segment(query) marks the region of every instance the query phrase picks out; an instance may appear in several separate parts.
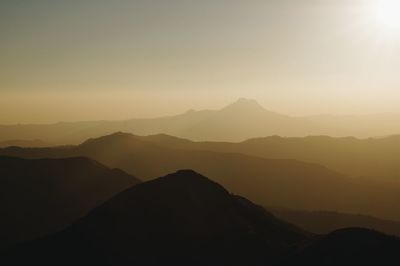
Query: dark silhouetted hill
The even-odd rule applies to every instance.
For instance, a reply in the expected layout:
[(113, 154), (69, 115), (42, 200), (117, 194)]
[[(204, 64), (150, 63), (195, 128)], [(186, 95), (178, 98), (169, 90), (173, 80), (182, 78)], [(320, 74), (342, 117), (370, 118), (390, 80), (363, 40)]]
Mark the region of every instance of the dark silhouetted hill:
[(183, 170), (152, 181), (137, 185), (115, 196), (63, 231), (13, 248), (4, 252), (1, 257), (5, 262), (15, 266), (30, 265), (78, 265), (102, 265), (106, 266), (133, 265), (211, 265), (307, 265), (307, 263), (322, 265), (360, 265), (346, 263), (359, 261), (367, 263), (361, 265), (379, 265), (370, 263), (378, 260), (385, 265), (391, 259), (391, 263), (399, 263), (400, 240), (372, 231), (357, 229), (348, 229), (334, 232), (325, 236), (316, 236), (303, 231), (292, 225), (276, 218), (268, 212), (244, 198), (231, 194), (218, 184), (190, 170)]
[(268, 208), (275, 215), (310, 232), (318, 234), (325, 234), (339, 229), (353, 227), (359, 227), (373, 229), (387, 234), (400, 236), (400, 222), (394, 221), (384, 220), (369, 216), (322, 211), (308, 211), (294, 210), (279, 208)]
[(5, 246), (39, 237), (62, 229), (74, 221), (83, 216), (91, 209), (107, 200), (119, 192), (139, 182), (136, 178), (116, 169), (110, 169), (90, 159), (84, 158), (46, 159), (31, 160), (0, 156), (0, 246)]
[(243, 198), (232, 195), (221, 186), (190, 170), (186, 170), (135, 186), (121, 193), (92, 211), (88, 215), (60, 233), (14, 248), (13, 265), (215, 265), (257, 265), (274, 257), (287, 248), (308, 238), (310, 235), (291, 225), (277, 219), (262, 208)]
[(400, 238), (385, 235), (376, 231), (359, 228), (347, 228), (335, 231), (298, 248), (291, 256), (286, 257), (287, 261), (284, 265), (318, 266), (321, 265), (333, 266), (346, 265), (365, 265), (369, 266), (390, 265), (398, 265), (400, 262), (400, 258), (398, 255), (400, 251)]
[[(324, 210), (348, 213), (356, 213), (396, 220), (400, 218), (400, 188), (391, 184), (347, 177), (320, 165), (287, 159), (269, 159), (234, 153), (230, 153), (201, 150), (191, 150), (169, 147), (154, 142), (154, 137), (144, 138), (125, 133), (114, 134), (89, 140), (80, 145), (54, 148), (14, 148), (0, 149), (0, 154), (28, 158), (59, 158), (75, 156), (86, 156), (94, 159), (110, 167), (119, 168), (129, 173), (137, 175), (144, 180), (148, 180), (182, 169), (192, 169), (201, 173), (221, 184), (234, 193), (242, 195), (258, 203), (270, 206), (280, 206), (294, 209), (317, 210)], [(171, 142), (180, 140), (163, 135), (161, 137)]]

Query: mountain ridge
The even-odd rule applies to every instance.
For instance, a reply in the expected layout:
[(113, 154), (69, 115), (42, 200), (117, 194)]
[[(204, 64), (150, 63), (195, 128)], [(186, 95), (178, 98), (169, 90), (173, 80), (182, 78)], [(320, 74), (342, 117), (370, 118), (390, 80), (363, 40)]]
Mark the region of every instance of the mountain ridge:
[(153, 266), (166, 265), (246, 265), (257, 266), (266, 265), (281, 266), (304, 265), (320, 265), (322, 260), (329, 265), (354, 265), (357, 261), (366, 265), (377, 265), (378, 260), (382, 264), (399, 262), (400, 239), (366, 229), (352, 228), (341, 229), (322, 236), (311, 234), (277, 218), (266, 210), (242, 197), (230, 194), (224, 187), (191, 170), (182, 170), (132, 187), (116, 195), (61, 232), (14, 247), (0, 254), (2, 261), (14, 266), (35, 265), (48, 266), (56, 264), (60, 266), (73, 265), (97, 265), (102, 266), (149, 265)]
[(132, 136), (124, 132), (92, 140), (88, 145), (37, 149), (14, 148), (0, 149), (0, 154), (29, 158), (39, 158), (48, 157), (59, 158), (75, 156), (85, 156), (90, 157), (112, 168), (119, 168), (129, 173), (140, 176), (142, 180), (149, 180), (182, 169), (192, 169), (209, 177), (213, 180), (221, 184), (234, 193), (239, 194), (261, 204), (308, 210), (323, 210), (350, 213), (358, 213), (393, 220), (400, 220), (398, 209), (400, 200), (399, 195), (400, 188), (389, 183), (359, 179), (347, 176), (331, 170), (323, 165), (291, 159), (270, 159), (237, 153), (179, 148), (174, 144), (179, 139), (166, 137), (171, 144), (165, 145), (158, 144), (151, 138)]
[(357, 122), (357, 117), (350, 121), (341, 123), (334, 119), (324, 119), (290, 116), (281, 114), (267, 110), (254, 100), (246, 99), (240, 99), (235, 102), (217, 110), (208, 110), (192, 111), (170, 116), (151, 118), (140, 118), (121, 120), (74, 122), (38, 125), (0, 125), (0, 141), (14, 139), (28, 139), (37, 138), (56, 145), (77, 144), (91, 137), (98, 137), (120, 131), (128, 132), (141, 135), (167, 134), (198, 141), (226, 141), (237, 142), (252, 138), (276, 135), (291, 137), (302, 137), (312, 135), (329, 135), (337, 137), (349, 136), (366, 137), (390, 135), (400, 133), (400, 125), (398, 128), (386, 120), (395, 121), (395, 119), (375, 119), (369, 124), (361, 118), (362, 122)]

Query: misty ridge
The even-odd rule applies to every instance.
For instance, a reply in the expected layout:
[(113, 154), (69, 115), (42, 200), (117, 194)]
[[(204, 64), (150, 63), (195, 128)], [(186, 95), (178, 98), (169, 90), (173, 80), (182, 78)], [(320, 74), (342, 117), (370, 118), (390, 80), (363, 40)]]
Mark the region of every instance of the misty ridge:
[[(374, 175), (368, 176), (351, 175), (351, 172), (339, 172), (340, 168), (329, 168), (319, 163), (302, 161), (300, 157), (274, 158), (272, 149), (267, 145), (263, 150), (262, 144), (257, 144), (254, 153), (264, 151), (267, 155), (257, 156), (241, 153), (242, 144), (247, 144), (247, 142), (237, 144), (227, 143), (210, 143), (194, 142), (165, 135), (142, 137), (126, 133), (117, 133), (102, 137), (90, 139), (77, 146), (64, 146), (49, 148), (24, 148), (12, 147), (0, 149), (0, 155), (13, 156), (30, 159), (39, 158), (65, 158), (79, 156), (85, 156), (96, 160), (112, 168), (118, 168), (145, 181), (182, 169), (192, 169), (205, 175), (220, 183), (233, 192), (247, 197), (263, 205), (284, 207), (308, 210), (325, 210), (376, 216), (383, 218), (400, 220), (400, 199), (399, 194), (400, 186), (397, 175), (385, 176), (383, 171), (380, 180)], [(322, 149), (320, 153), (310, 153), (319, 159), (326, 153), (327, 163), (336, 163), (333, 151), (331, 157), (328, 149)], [(390, 148), (385, 161), (388, 169), (394, 169), (394, 174), (399, 163), (391, 155)], [(373, 173), (379, 171), (381, 164), (370, 164), (366, 157), (364, 173)], [(347, 152), (338, 152), (342, 160), (349, 164), (353, 161), (350, 156), (346, 158)], [(305, 146), (299, 156), (307, 156), (310, 149)], [(221, 149), (221, 145), (231, 147), (229, 151)], [(375, 151), (381, 162), (385, 157)], [(354, 161), (354, 169), (360, 166), (358, 161)], [(294, 143), (293, 150), (300, 151)], [(345, 139), (344, 147), (350, 148)], [(279, 151), (285, 151), (283, 146)]]
[(331, 116), (327, 115), (302, 117), (292, 117), (267, 110), (256, 101), (251, 99), (241, 98), (235, 102), (219, 110), (190, 110), (180, 115), (147, 119), (135, 119), (116, 121), (102, 121), (62, 122), (54, 124), (37, 125), (33, 124), (25, 125), (0, 125), (0, 141), (38, 139), (54, 145), (77, 144), (89, 138), (98, 137), (120, 131), (140, 135), (149, 135), (161, 133), (197, 141), (223, 141), (238, 142), (253, 138), (277, 135), (285, 137), (300, 137), (325, 135), (335, 137), (344, 137), (351, 136), (361, 138), (389, 136), (400, 132), (400, 115), (394, 114), (385, 114), (354, 116)]
[(0, 126), (0, 211), (3, 217), (0, 222), (0, 260), (7, 265), (236, 265), (399, 265), (400, 239), (400, 136), (391, 119), (384, 120), (355, 117), (343, 119), (314, 117), (291, 117), (267, 111), (254, 100), (241, 99), (218, 111), (192, 111), (176, 116), (151, 119), (138, 119), (123, 121), (101, 121), (32, 125)]

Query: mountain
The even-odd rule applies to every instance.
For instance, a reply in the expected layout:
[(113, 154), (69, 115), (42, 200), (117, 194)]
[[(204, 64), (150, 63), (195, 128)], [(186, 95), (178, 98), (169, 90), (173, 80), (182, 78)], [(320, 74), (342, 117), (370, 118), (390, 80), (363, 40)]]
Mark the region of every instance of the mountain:
[(45, 147), (50, 146), (49, 144), (43, 141), (39, 140), (10, 140), (6, 141), (0, 141), (0, 147), (18, 146), (21, 147)]
[(293, 210), (282, 208), (268, 208), (273, 214), (310, 232), (318, 234), (326, 234), (339, 229), (357, 227), (367, 228), (379, 231), (387, 234), (400, 236), (400, 222), (396, 221), (383, 220), (378, 218), (362, 215), (348, 214), (324, 211), (311, 211)]
[(288, 137), (298, 137), (328, 135), (336, 137), (353, 136), (363, 138), (367, 137), (386, 136), (400, 133), (399, 115), (388, 114), (363, 116), (323, 116), (301, 117), (284, 115), (267, 110), (254, 100), (242, 98), (231, 104), (218, 110), (190, 110), (184, 113), (172, 116), (144, 119), (134, 119), (114, 121), (96, 121), (64, 122), (53, 124), (36, 125), (32, 124), (22, 125), (0, 125), (0, 141), (7, 141), (11, 139), (42, 139), (49, 143), (60, 145), (71, 144), (77, 144), (91, 137), (98, 137), (120, 131), (141, 135), (167, 134), (197, 141), (225, 141), (238, 142), (252, 138), (278, 135)]
[(120, 131), (128, 132), (140, 135), (158, 134), (163, 133), (196, 140), (241, 141), (250, 138), (277, 134), (285, 136), (303, 136), (305, 135), (327, 133), (322, 128), (306, 119), (298, 118), (279, 114), (266, 110), (254, 100), (244, 99), (239, 100), (219, 110), (207, 110), (197, 111), (191, 110), (182, 114), (172, 116), (148, 119), (134, 119), (119, 121), (97, 121), (62, 123), (43, 125), (6, 125), (0, 126), (0, 140), (7, 140), (17, 138), (23, 139), (36, 138), (40, 138), (52, 143), (63, 144), (75, 144), (81, 142), (90, 137), (98, 137)]
[(166, 128), (157, 132), (142, 132), (130, 131), (137, 134), (144, 135), (163, 133), (194, 140), (241, 141), (256, 136), (280, 135), (287, 136), (302, 136), (312, 134), (312, 132), (323, 130), (309, 121), (272, 112), (265, 109), (254, 100), (244, 99), (239, 99), (238, 101), (220, 110), (214, 111), (205, 111), (191, 112), (180, 118), (182, 122), (178, 124), (176, 120), (172, 123), (179, 125), (179, 128), (172, 129)]
[[(49, 148), (23, 148), (13, 147), (0, 150), (0, 154), (26, 158), (62, 158), (76, 156), (84, 156), (89, 157), (110, 167), (122, 169), (128, 173), (137, 175), (144, 180), (148, 180), (182, 169), (192, 169), (209, 177), (213, 180), (221, 184), (234, 193), (242, 195), (251, 200), (264, 205), (285, 207), (293, 209), (316, 210), (324, 210), (348, 213), (356, 213), (394, 220), (400, 220), (400, 188), (389, 183), (372, 181), (347, 177), (318, 164), (310, 163), (287, 159), (269, 159), (235, 153), (229, 153), (201, 150), (190, 150), (167, 147), (154, 142), (154, 137), (145, 138), (125, 133), (117, 133), (107, 136), (91, 139), (77, 146), (73, 146)], [(166, 136), (160, 136), (172, 142), (181, 140)]]
[(295, 265), (314, 266), (325, 265), (329, 266), (350, 265), (365, 265), (369, 266), (388, 265), (398, 265), (400, 261), (398, 254), (400, 251), (400, 242), (399, 238), (385, 235), (373, 230), (358, 228), (347, 228), (335, 231), (327, 235), (318, 238), (306, 244), (300, 246), (292, 253), (285, 257), (283, 265)]
[(379, 138), (359, 139), (352, 137), (336, 138), (325, 136), (313, 136), (301, 138), (293, 138), (276, 136), (251, 139), (239, 143), (225, 142), (196, 142), (162, 134), (143, 137), (143, 140), (152, 142), (158, 145), (171, 148), (187, 150), (204, 150), (218, 152), (230, 152), (243, 154), (271, 159), (291, 159), (320, 164), (349, 176), (357, 178), (369, 179), (384, 182), (399, 183), (400, 179), (400, 135)]
[(306, 238), (310, 235), (291, 225), (277, 219), (262, 208), (241, 197), (231, 195), (221, 186), (190, 170), (183, 170), (158, 179), (135, 186), (121, 193), (92, 211), (85, 217), (62, 232), (56, 234), (14, 249), (16, 255), (13, 259), (15, 265), (78, 265), (245, 265), (255, 265), (283, 249)]
[(315, 236), (277, 218), (262, 208), (242, 197), (233, 195), (218, 184), (190, 170), (183, 170), (133, 187), (115, 196), (63, 231), (13, 248), (4, 252), (1, 257), (4, 262), (14, 266), (33, 265), (75, 265), (79, 266), (88, 265), (112, 266), (129, 265), (211, 265), (305, 265), (309, 262), (324, 261), (326, 265), (349, 265), (345, 262), (357, 260), (367, 263), (379, 257), (382, 264), (391, 259), (394, 264), (399, 263), (400, 239), (393, 237), (389, 237), (379, 233), (361, 229), (347, 229), (324, 236)]
[(5, 246), (39, 237), (62, 229), (74, 221), (83, 216), (90, 210), (121, 191), (140, 182), (136, 178), (116, 169), (110, 169), (90, 159), (85, 158), (47, 159), (30, 160), (17, 158), (0, 156), (0, 247)]

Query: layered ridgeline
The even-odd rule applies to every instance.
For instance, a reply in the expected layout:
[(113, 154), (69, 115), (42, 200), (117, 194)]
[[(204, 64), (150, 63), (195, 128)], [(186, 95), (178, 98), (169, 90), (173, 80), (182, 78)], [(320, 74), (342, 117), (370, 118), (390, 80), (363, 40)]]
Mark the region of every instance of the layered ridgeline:
[(146, 137), (144, 139), (163, 146), (189, 150), (207, 150), (221, 152), (235, 152), (255, 156), (273, 159), (293, 159), (308, 162), (321, 164), (329, 168), (350, 176), (373, 179), (382, 181), (395, 182), (400, 182), (400, 135), (379, 138), (359, 139), (353, 137), (337, 138), (322, 136), (316, 136), (300, 138), (288, 138), (276, 136), (252, 139), (240, 143), (218, 142), (195, 142), (166, 135), (155, 135)]
[(21, 266), (26, 265), (75, 265), (79, 266), (94, 265), (114, 266), (125, 265), (295, 265), (343, 265), (397, 265), (400, 261), (400, 239), (364, 229), (344, 229), (325, 236), (315, 236), (276, 218), (262, 208), (242, 197), (232, 195), (220, 185), (190, 170), (183, 170), (158, 179), (137, 185), (115, 196), (63, 231), (25, 244), (16, 246), (2, 253), (0, 258), (7, 265)]
[(83, 216), (90, 210), (125, 189), (139, 183), (138, 179), (120, 170), (108, 168), (90, 159), (84, 158), (46, 159), (30, 160), (0, 156), (0, 247), (7, 246), (15, 243), (33, 239), (62, 229), (74, 221)]
[(98, 137), (120, 131), (128, 132), (140, 135), (144, 135), (164, 133), (194, 140), (235, 141), (243, 141), (250, 138), (270, 136), (274, 135), (299, 137), (313, 135), (348, 136), (366, 137), (392, 135), (400, 132), (399, 115), (388, 115), (360, 117), (331, 117), (327, 116), (317, 117), (296, 117), (284, 115), (269, 111), (253, 100), (241, 99), (219, 110), (208, 110), (196, 111), (192, 110), (180, 115), (148, 119), (134, 119), (118, 121), (98, 121), (63, 123), (44, 125), (8, 125), (0, 126), (0, 141), (14, 139), (41, 139), (49, 143), (58, 144), (75, 144), (81, 142), (90, 137)]
[(85, 156), (90, 157), (110, 167), (116, 167), (147, 180), (181, 169), (193, 169), (220, 183), (233, 192), (244, 196), (254, 201), (267, 206), (280, 206), (294, 209), (334, 211), (339, 212), (370, 215), (388, 219), (400, 220), (400, 187), (390, 183), (365, 180), (348, 177), (317, 164), (287, 159), (269, 159), (234, 153), (227, 153), (203, 150), (187, 149), (172, 143), (185, 142), (190, 144), (191, 142), (168, 137), (161, 144), (158, 137), (139, 137), (129, 134), (117, 133), (96, 139), (91, 139), (78, 146), (73, 146), (50, 148), (19, 148), (13, 147), (0, 150), (0, 154), (28, 158), (41, 158), (48, 157), (59, 158), (75, 156)]

